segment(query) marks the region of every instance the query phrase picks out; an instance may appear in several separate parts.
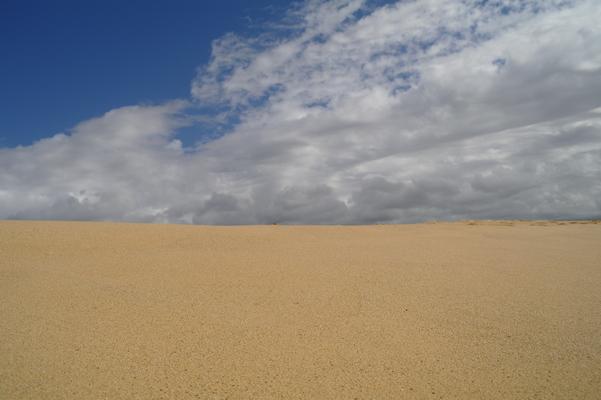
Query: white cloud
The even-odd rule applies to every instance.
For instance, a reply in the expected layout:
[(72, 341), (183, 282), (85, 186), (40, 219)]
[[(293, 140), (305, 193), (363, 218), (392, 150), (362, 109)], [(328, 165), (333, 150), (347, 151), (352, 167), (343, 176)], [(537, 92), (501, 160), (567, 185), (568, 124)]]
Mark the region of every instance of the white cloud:
[[(201, 68), (192, 85), (192, 104), (177, 102), (156, 106), (122, 108), (77, 126), (68, 136), (58, 135), (26, 147), (0, 150), (0, 217), (114, 219), (208, 223), (350, 223), (401, 222), (437, 218), (565, 218), (601, 216), (601, 54), (601, 5), (595, 1), (456, 1), (430, 0), (373, 7), (360, 1), (313, 1), (295, 8), (285, 17), (289, 29), (278, 28), (249, 39), (230, 34), (214, 42), (211, 62)], [(202, 118), (218, 125), (235, 117), (239, 121), (222, 137), (185, 152), (174, 138), (178, 127), (193, 120), (185, 115), (189, 107), (217, 111)]]

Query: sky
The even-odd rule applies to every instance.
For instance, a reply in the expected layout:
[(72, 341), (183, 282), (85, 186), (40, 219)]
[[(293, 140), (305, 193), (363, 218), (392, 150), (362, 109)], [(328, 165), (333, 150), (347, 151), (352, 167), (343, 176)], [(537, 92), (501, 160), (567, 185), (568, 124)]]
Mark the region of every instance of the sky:
[(601, 3), (595, 0), (452, 0), (391, 1), (347, 0), (267, 1), (173, 2), (148, 2), (2, 2), (0, 12), (0, 219), (48, 219), (221, 224), (365, 224), (467, 219), (548, 219), (599, 218), (601, 214), (601, 24)]
[(216, 2), (189, 0), (127, 0), (80, 1), (76, 0), (43, 1), (3, 0), (0, 4), (0, 108), (0, 146), (28, 145), (44, 137), (70, 129), (79, 122), (98, 116), (114, 108), (135, 104), (155, 103), (188, 96), (190, 83), (197, 67), (209, 60), (212, 41), (231, 31), (251, 32), (259, 22), (286, 9), (285, 1), (274, 5), (272, 1), (264, 0), (243, 1), (239, 0), (223, 0)]

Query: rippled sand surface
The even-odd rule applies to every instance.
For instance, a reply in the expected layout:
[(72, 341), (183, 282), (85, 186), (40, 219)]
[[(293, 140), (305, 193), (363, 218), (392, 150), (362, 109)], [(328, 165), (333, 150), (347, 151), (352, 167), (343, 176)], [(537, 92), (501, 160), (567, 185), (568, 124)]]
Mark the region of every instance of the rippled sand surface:
[(213, 227), (62, 222), (0, 222), (0, 399), (441, 399), (524, 399), (529, 398), (598, 399), (601, 392), (601, 224), (586, 222), (496, 222), (492, 221), (388, 226), (326, 227)]

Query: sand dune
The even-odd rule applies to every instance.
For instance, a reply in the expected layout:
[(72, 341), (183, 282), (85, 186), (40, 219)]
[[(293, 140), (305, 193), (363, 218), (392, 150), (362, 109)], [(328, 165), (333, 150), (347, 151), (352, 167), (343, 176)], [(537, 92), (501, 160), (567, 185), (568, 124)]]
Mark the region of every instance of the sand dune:
[(353, 227), (212, 227), (59, 222), (0, 222), (0, 399), (293, 399), (430, 399), (524, 399), (528, 398), (597, 399), (601, 391), (601, 224), (574, 222), (475, 222)]

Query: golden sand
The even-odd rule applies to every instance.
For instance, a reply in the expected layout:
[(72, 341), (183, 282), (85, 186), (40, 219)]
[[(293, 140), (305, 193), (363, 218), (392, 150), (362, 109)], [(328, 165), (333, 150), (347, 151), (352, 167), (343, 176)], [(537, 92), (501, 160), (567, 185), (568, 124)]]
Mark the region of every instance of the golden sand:
[(475, 222), (387, 226), (341, 227), (212, 227), (59, 222), (0, 222), (0, 399), (414, 399), (525, 399), (530, 398), (601, 399), (601, 223)]

